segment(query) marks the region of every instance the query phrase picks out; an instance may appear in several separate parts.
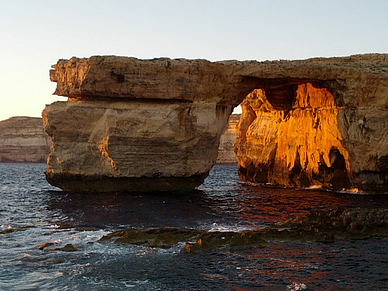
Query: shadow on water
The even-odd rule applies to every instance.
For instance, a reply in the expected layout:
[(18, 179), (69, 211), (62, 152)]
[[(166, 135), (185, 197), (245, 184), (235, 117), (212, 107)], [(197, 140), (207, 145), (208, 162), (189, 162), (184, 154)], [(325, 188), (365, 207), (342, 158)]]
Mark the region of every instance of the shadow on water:
[(206, 204), (206, 196), (204, 192), (199, 190), (192, 191), (148, 193), (70, 193), (50, 191), (50, 198), (48, 202), (48, 209), (53, 211), (60, 210), (66, 219), (60, 223), (71, 224), (75, 226), (93, 226), (102, 228), (111, 227), (115, 228), (126, 227), (159, 227), (163, 226), (176, 227), (199, 227), (198, 223), (213, 219), (218, 216), (212, 209), (211, 205)]
[(315, 190), (301, 190), (278, 188), (265, 188), (244, 183), (239, 180), (236, 173), (237, 167), (233, 165), (216, 165), (204, 183), (197, 190), (170, 192), (146, 193), (68, 193), (60, 191), (48, 191), (49, 198), (47, 202), (48, 211), (62, 212), (60, 224), (67, 224), (77, 226), (90, 226), (102, 228), (131, 228), (162, 227), (195, 228), (218, 230), (232, 230), (251, 229), (281, 222), (297, 216), (303, 215), (315, 210), (335, 209), (339, 207), (348, 208), (365, 208), (388, 207), (388, 198), (384, 195), (356, 195)]

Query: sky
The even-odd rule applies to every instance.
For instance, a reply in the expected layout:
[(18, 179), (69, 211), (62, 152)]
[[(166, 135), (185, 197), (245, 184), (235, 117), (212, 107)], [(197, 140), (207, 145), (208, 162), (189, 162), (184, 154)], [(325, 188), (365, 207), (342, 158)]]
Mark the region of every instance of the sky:
[(388, 0), (326, 0), (322, 1), (306, 0), (194, 0), (153, 0), (111, 0), (107, 1), (71, 0), (62, 1), (52, 0), (0, 0), (0, 99), (0, 121), (13, 116), (40, 116), (46, 104), (67, 98), (52, 95), (56, 84), (49, 81), (49, 69), (60, 59), (68, 59), (72, 57), (89, 57), (93, 55), (112, 55), (129, 56), (145, 59), (160, 57), (218, 60), (253, 60), (304, 59), (314, 57), (342, 56), (365, 53), (388, 53)]

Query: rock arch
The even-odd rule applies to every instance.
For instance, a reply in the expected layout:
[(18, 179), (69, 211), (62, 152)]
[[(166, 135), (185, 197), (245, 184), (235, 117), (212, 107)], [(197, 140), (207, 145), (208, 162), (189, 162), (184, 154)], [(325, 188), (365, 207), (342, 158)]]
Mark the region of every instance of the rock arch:
[(317, 185), (338, 189), (356, 187), (369, 191), (387, 191), (388, 123), (388, 55), (371, 54), (339, 58), (319, 58), (300, 61), (243, 61), (210, 62), (205, 60), (166, 59), (140, 60), (133, 58), (109, 56), (97, 56), (86, 59), (59, 60), (50, 72), (50, 79), (57, 83), (55, 94), (68, 97), (68, 100), (47, 105), (43, 113), (45, 131), (52, 137), (53, 144), (46, 171), (46, 179), (54, 185), (68, 191), (153, 191), (192, 188), (201, 184), (216, 160), (219, 140), (234, 107), (242, 102), (243, 113), (235, 149), (239, 160), (239, 175), (243, 180), (299, 187)]

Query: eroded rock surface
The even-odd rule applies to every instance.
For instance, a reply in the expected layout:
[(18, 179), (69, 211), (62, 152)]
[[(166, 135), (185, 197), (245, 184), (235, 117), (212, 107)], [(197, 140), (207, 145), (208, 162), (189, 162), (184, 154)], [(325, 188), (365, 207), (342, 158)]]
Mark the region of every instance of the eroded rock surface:
[(203, 182), (217, 157), (219, 139), (230, 112), (225, 112), (223, 108), (217, 109), (215, 104), (170, 103), (134, 102), (95, 100), (94, 101), (54, 102), (44, 114), (46, 132), (53, 137), (54, 147), (50, 155), (46, 175), (49, 182), (69, 191), (163, 191), (194, 188)]
[(300, 61), (243, 61), (210, 62), (205, 60), (164, 59), (143, 60), (111, 56), (99, 56), (83, 59), (59, 60), (50, 72), (51, 80), (58, 83), (55, 94), (69, 97), (67, 102), (57, 102), (46, 107), (43, 113), (45, 131), (53, 138), (53, 147), (48, 162), (46, 176), (49, 182), (65, 190), (78, 191), (146, 191), (173, 190), (198, 186), (204, 179), (216, 160), (220, 136), (225, 129), (230, 112), (250, 93), (244, 104), (235, 149), (239, 162), (239, 176), (246, 181), (303, 187), (314, 185), (337, 189), (357, 187), (366, 190), (386, 191), (388, 175), (388, 56), (383, 54), (372, 54), (338, 58), (319, 58)]
[(16, 116), (0, 122), (0, 162), (46, 162), (49, 151), (50, 153), (51, 140), (43, 130), (42, 119), (33, 117)]
[(297, 65), (287, 73), (281, 65), (278, 72), (269, 73), (266, 80), (261, 80), (261, 85), (242, 102), (242, 114), (234, 150), (239, 160), (239, 175), (242, 180), (257, 183), (266, 183), (291, 187), (303, 187), (320, 186), (330, 189), (349, 189), (371, 192), (388, 192), (388, 59), (386, 55), (365, 55), (345, 58), (315, 59), (304, 61), (305, 67)]

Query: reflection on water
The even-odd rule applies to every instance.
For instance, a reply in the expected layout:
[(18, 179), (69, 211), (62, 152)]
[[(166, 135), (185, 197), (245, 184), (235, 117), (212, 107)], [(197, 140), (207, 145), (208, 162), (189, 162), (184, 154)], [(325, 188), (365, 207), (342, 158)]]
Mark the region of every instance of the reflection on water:
[(388, 201), (384, 195), (362, 195), (342, 194), (316, 190), (296, 190), (280, 188), (267, 188), (245, 184), (239, 180), (236, 173), (238, 167), (234, 165), (216, 165), (212, 171), (210, 176), (198, 190), (162, 193), (86, 193), (65, 193), (61, 191), (49, 191), (48, 210), (62, 213), (60, 224), (71, 224), (77, 226), (94, 226), (102, 228), (132, 227), (182, 227), (212, 229), (216, 228), (237, 229), (250, 229), (288, 220), (293, 217), (308, 213), (313, 210), (334, 209), (338, 207), (388, 207)]
[[(237, 165), (216, 165), (203, 185), (197, 190), (175, 193), (122, 193), (96, 194), (64, 193), (48, 185), (44, 178), (44, 164), (0, 164), (0, 231), (4, 231), (0, 236), (0, 290), (9, 290), (223, 290), (383, 290), (388, 282), (386, 267), (388, 263), (388, 238), (378, 238), (356, 241), (338, 241), (329, 244), (306, 242), (269, 242), (266, 246), (235, 249), (223, 248), (191, 253), (182, 252), (184, 242), (165, 250), (156, 248), (97, 241), (103, 236), (115, 230), (126, 228), (164, 227), (191, 228), (206, 230), (232, 230), (251, 229), (277, 223), (314, 210), (338, 208), (338, 206), (364, 208), (387, 207), (388, 202), (385, 196), (364, 196), (333, 193), (313, 190), (307, 191), (273, 188), (263, 188), (242, 183), (237, 176)], [(77, 250), (73, 252), (52, 251), (56, 247), (61, 247), (71, 243)], [(54, 245), (41, 250), (36, 247), (48, 241)], [(76, 230), (77, 226), (97, 228), (93, 229)]]

